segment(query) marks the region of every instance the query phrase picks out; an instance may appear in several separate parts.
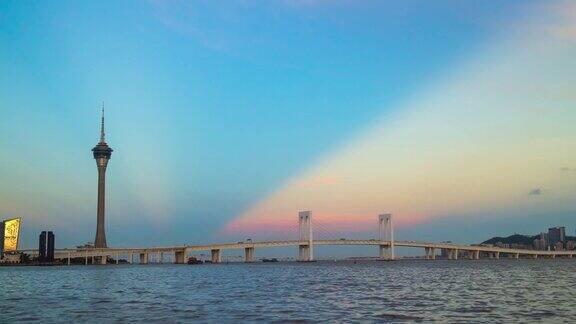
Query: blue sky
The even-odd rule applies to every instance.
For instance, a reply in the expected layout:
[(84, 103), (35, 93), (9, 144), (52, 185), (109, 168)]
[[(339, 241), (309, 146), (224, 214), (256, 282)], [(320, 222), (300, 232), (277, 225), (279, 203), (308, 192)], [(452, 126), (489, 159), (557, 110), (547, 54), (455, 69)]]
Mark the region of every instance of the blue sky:
[[(110, 245), (197, 243), (222, 239), (221, 229), (262, 201), (292, 178), (320, 162), (379, 119), (396, 120), (405, 103), (497, 42), (501, 42), (514, 26), (535, 20), (532, 13), (543, 2), (525, 1), (487, 2), (438, 1), (283, 1), (102, 1), (0, 2), (0, 148), (3, 153), (0, 171), (0, 216), (23, 218), (23, 245), (34, 246), (38, 230), (53, 229), (57, 234), (59, 247), (92, 241), (96, 215), (96, 169), (90, 150), (97, 140), (100, 103), (105, 102), (108, 144), (115, 150), (108, 169), (107, 237)], [(532, 231), (547, 222), (534, 220), (526, 231)], [(564, 204), (561, 213), (569, 215), (575, 209)], [(450, 217), (458, 213), (451, 211), (434, 217)], [(503, 215), (509, 209), (494, 210), (493, 214)], [(478, 236), (492, 236), (488, 228)]]

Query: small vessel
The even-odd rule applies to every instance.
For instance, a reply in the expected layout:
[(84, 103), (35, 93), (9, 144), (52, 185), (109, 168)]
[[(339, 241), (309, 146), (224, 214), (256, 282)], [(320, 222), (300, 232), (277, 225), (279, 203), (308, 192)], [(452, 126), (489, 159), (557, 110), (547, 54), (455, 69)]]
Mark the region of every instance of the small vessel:
[(189, 257), (187, 262), (189, 265), (194, 264), (200, 264), (205, 263), (201, 260), (197, 259), (198, 258), (191, 256), (193, 257)]
[(263, 257), (262, 262), (278, 262), (278, 259), (277, 258), (273, 258), (267, 259), (269, 258), (264, 258)]

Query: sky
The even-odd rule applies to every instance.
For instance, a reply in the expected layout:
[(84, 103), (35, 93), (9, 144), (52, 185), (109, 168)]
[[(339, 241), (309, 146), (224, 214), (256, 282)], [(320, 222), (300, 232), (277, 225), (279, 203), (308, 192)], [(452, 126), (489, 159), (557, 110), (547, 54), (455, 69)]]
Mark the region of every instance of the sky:
[(377, 237), (377, 214), (392, 212), (398, 239), (477, 243), (496, 235), (535, 234), (552, 226), (565, 226), (571, 235), (576, 227), (576, 7), (573, 1), (351, 1), (347, 0), (209, 1), (156, 1), (0, 1), (0, 218), (22, 217), (21, 247), (34, 247), (40, 230), (54, 230), (57, 248), (93, 242), (96, 222), (96, 166), (90, 150), (98, 141), (101, 103), (105, 105), (107, 142), (114, 150), (107, 172), (107, 237), (109, 246), (138, 246), (232, 242), (249, 237), (253, 239), (297, 238), (297, 212), (311, 209), (318, 237)]

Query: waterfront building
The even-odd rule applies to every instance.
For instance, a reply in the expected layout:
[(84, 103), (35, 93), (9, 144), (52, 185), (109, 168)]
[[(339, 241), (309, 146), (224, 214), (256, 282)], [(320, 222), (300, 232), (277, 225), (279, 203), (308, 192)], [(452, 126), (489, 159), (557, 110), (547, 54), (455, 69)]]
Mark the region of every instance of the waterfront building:
[(556, 246), (556, 243), (565, 241), (565, 227), (552, 227), (554, 228), (549, 228), (548, 233), (549, 245), (552, 246)]
[(554, 246), (554, 250), (557, 251), (563, 251), (564, 249), (564, 243), (562, 242), (556, 242), (556, 244)]
[(533, 248), (536, 250), (540, 250), (541, 248), (540, 243), (540, 239), (534, 239), (533, 242)]
[(52, 231), (48, 231), (47, 234), (47, 239), (46, 256), (47, 262), (54, 262), (55, 239), (55, 237)]
[(55, 237), (52, 231), (42, 231), (39, 237), (39, 257), (38, 261), (41, 262), (50, 262), (48, 263), (54, 262), (54, 255)]
[(46, 258), (46, 247), (47, 237), (47, 233), (46, 231), (42, 231), (39, 236), (39, 240), (38, 251), (39, 252), (38, 257), (38, 261), (41, 262), (45, 262)]
[(547, 243), (545, 239), (543, 238), (544, 236), (542, 235), (545, 233), (543, 233), (539, 235), (541, 236), (540, 237), (533, 240), (533, 245), (534, 249), (539, 250), (545, 250), (547, 247)]
[(542, 249), (545, 250), (550, 245), (549, 241), (549, 237), (548, 233), (544, 232), (543, 231), (540, 235), (541, 245), (542, 243)]
[(0, 260), (0, 264), (20, 264), (21, 262), (21, 255), (18, 253), (10, 252), (5, 254), (4, 254), (2, 259)]

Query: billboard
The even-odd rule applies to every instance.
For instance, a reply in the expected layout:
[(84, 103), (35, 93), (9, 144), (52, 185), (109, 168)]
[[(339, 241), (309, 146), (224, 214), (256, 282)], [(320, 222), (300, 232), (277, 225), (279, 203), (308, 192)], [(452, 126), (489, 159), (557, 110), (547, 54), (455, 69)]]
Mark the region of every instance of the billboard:
[(16, 218), (15, 219), (11, 219), (4, 221), (4, 226), (3, 237), (4, 237), (3, 244), (3, 252), (16, 251), (18, 248), (19, 234), (21, 218)]
[(0, 221), (0, 258), (4, 257), (3, 256), (4, 244), (4, 229), (5, 229), (4, 225), (4, 221)]

